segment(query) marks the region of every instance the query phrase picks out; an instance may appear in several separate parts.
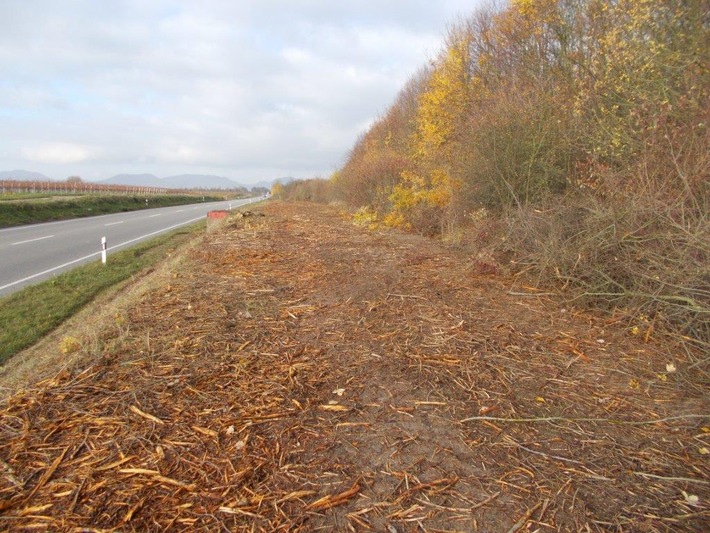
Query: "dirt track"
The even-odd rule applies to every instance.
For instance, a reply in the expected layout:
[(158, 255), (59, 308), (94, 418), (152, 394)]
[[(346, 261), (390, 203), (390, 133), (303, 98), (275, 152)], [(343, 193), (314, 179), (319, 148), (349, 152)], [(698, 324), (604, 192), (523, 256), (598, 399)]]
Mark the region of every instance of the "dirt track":
[(506, 281), (476, 274), (465, 255), (423, 238), (392, 232), (373, 232), (354, 226), (329, 207), (270, 203), (262, 217), (232, 218), (191, 252), (166, 285), (149, 293), (127, 316), (116, 317), (124, 333), (120, 341), (107, 339), (105, 352), (87, 356), (76, 367), (0, 403), (0, 530), (243, 531), (707, 531), (710, 523), (710, 409), (706, 376), (664, 340), (630, 335), (628, 325), (566, 310), (552, 300), (510, 293)]

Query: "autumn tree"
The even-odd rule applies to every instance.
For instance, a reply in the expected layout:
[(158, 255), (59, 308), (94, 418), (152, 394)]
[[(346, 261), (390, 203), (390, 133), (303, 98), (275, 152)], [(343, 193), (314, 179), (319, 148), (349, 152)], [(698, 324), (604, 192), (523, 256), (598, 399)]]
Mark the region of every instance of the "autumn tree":
[(459, 158), (461, 133), (470, 104), (470, 61), (469, 46), (470, 34), (464, 24), (451, 30), (446, 48), (435, 63), (424, 88), (418, 98), (415, 120), (415, 127), (408, 141), (408, 155), (414, 165), (413, 169), (402, 172), (400, 183), (395, 186), (390, 197), (392, 208), (385, 220), (389, 225), (410, 227), (429, 234), (441, 231), (445, 222), (453, 217), (456, 192), (461, 187)]
[(392, 190), (401, 182), (403, 173), (412, 168), (413, 162), (409, 154), (410, 139), (415, 129), (415, 119), (418, 107), (418, 99), (425, 87), (430, 75), (428, 67), (419, 71), (404, 87), (389, 110), (372, 125), (367, 132), (361, 135), (351, 150), (344, 166), (332, 176), (334, 193), (349, 205), (355, 208), (367, 207), (380, 216), (384, 216), (390, 211)]
[(281, 183), (277, 181), (272, 185), (271, 190), (271, 196), (276, 199), (282, 199), (284, 187)]
[[(651, 0), (621, 0), (608, 4), (594, 3), (593, 18), (603, 30), (586, 65), (590, 82), (581, 88), (577, 102), (578, 112), (586, 118), (588, 134), (581, 139), (598, 164), (626, 177), (617, 179), (606, 189), (608, 193), (637, 191), (641, 188), (660, 190), (665, 196), (674, 190), (694, 195), (697, 201), (704, 193), (709, 173), (692, 162), (707, 161), (708, 142), (707, 123), (710, 98), (710, 2), (703, 0), (684, 2), (658, 2)], [(634, 178), (624, 170), (641, 163), (646, 169)]]
[(333, 176), (334, 191), (369, 225), (382, 222), (428, 234), (446, 233), (452, 228), (464, 228), (481, 206), (509, 230), (503, 242), (538, 279), (561, 279), (566, 288), (576, 287), (585, 298), (597, 299), (608, 306), (631, 305), (661, 314), (710, 341), (710, 294), (705, 287), (710, 276), (710, 128), (710, 0), (659, 2), (652, 0), (512, 0), (504, 5), (479, 10), (452, 30), (441, 53), (355, 144), (345, 165)]

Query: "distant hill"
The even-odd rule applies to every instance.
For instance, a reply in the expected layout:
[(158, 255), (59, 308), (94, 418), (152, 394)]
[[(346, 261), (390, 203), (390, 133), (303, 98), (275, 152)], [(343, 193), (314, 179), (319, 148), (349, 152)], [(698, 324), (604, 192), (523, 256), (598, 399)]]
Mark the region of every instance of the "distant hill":
[[(103, 184), (167, 188), (172, 189), (237, 189), (241, 188), (248, 190), (256, 188), (270, 190), (274, 183), (279, 182), (284, 185), (296, 179), (289, 176), (271, 180), (263, 180), (253, 184), (243, 185), (229, 178), (217, 175), (187, 174), (177, 175), (160, 178), (152, 174), (144, 174), (119, 174), (107, 179), (101, 180), (95, 183)], [(12, 171), (0, 171), (0, 180), (29, 181), (55, 181), (41, 173), (22, 170), (14, 170)]]
[(161, 187), (175, 189), (234, 189), (242, 187), (240, 184), (228, 178), (214, 175), (187, 174), (171, 176), (160, 178), (151, 174), (120, 174), (98, 182), (104, 184), (117, 184), (156, 187)]
[(156, 187), (168, 187), (168, 185), (164, 184), (161, 179), (154, 175), (150, 174), (119, 174), (105, 180), (97, 182), (102, 184), (123, 185), (135, 186)]
[(212, 189), (228, 189), (239, 188), (243, 186), (232, 180), (225, 177), (213, 175), (182, 174), (184, 175), (178, 175), (166, 177), (161, 180), (162, 183), (169, 183), (168, 187), (173, 188), (189, 188)]
[(49, 177), (37, 172), (28, 171), (24, 170), (13, 170), (11, 171), (0, 171), (0, 180), (27, 181), (53, 181)]
[(272, 180), (268, 180), (257, 182), (249, 187), (256, 188), (265, 188), (270, 190), (273, 185), (277, 182), (282, 183), (280, 184), (285, 185), (290, 182), (295, 180), (297, 178), (291, 177), (284, 177)]

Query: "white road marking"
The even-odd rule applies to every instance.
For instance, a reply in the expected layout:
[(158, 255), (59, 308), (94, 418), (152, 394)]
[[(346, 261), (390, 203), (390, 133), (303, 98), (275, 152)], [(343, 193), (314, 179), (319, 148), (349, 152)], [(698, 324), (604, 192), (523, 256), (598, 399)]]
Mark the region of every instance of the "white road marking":
[(101, 252), (97, 252), (74, 260), (38, 273), (7, 284), (2, 286), (0, 286), (0, 290), (3, 290), (9, 287), (31, 280), (35, 278), (52, 272), (65, 267), (90, 258), (97, 255), (100, 255)]
[(154, 215), (150, 215), (149, 218), (152, 218), (161, 216), (161, 214), (152, 214)]
[[(195, 222), (204, 218), (205, 217), (201, 216), (174, 225), (166, 228), (164, 228), (124, 242), (114, 246), (108, 248), (107, 250), (114, 250), (118, 248), (132, 243), (161, 233), (167, 231), (171, 230), (190, 223)], [(0, 286), (0, 291), (2, 288)]]
[(105, 227), (121, 224), (125, 223), (123, 222), (125, 221), (120, 221), (116, 222), (104, 224)]
[[(55, 271), (102, 254), (100, 250), (96, 252), (43, 271), (10, 283), (0, 286), (0, 291), (10, 287), (14, 286)], [(108, 248), (107, 251), (116, 249), (132, 243), (158, 234), (203, 219), (203, 215), (184, 222), (143, 235)]]
[(54, 235), (50, 235), (48, 236), (47, 236), (31, 239), (13, 243), (11, 244), (12, 246), (19, 245), (27, 243), (34, 242), (54, 237)]
[(180, 210), (176, 210), (175, 213), (179, 213), (185, 211), (182, 209)]

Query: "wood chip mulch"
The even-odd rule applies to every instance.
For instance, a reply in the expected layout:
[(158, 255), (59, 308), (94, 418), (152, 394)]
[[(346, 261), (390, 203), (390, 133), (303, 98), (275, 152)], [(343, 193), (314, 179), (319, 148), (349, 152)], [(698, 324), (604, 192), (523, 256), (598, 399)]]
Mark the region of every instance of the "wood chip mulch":
[(628, 324), (566, 308), (553, 299), (510, 291), (509, 280), (478, 274), (466, 253), (418, 236), (359, 228), (331, 207), (271, 202), (252, 216), (232, 217), (204, 237), (173, 274), (169, 284), (149, 293), (127, 316), (123, 336), (72, 369), (0, 401), (0, 531), (373, 531), (382, 532), (505, 531), (710, 531), (710, 406), (707, 375), (700, 357), (655, 334), (630, 335)]

